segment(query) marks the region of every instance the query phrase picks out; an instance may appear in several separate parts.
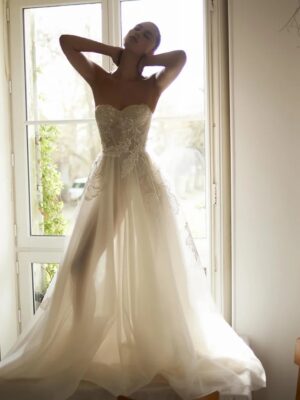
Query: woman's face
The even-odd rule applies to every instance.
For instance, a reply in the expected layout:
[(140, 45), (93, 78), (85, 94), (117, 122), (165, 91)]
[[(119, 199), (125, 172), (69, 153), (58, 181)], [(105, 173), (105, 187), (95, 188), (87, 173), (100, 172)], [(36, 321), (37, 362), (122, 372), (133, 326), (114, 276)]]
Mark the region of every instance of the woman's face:
[(137, 24), (134, 28), (130, 30), (124, 38), (124, 47), (132, 51), (137, 54), (144, 55), (142, 54), (152, 53), (154, 46), (155, 48), (158, 33), (155, 25), (149, 22), (142, 22), (144, 23)]

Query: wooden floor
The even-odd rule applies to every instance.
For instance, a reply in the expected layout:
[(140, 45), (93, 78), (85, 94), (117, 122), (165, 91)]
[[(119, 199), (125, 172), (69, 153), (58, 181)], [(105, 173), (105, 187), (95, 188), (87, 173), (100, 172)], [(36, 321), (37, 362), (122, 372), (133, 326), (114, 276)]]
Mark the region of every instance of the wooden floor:
[(219, 400), (219, 392), (215, 392), (211, 394), (200, 398), (194, 400)]
[[(216, 391), (212, 393), (211, 394), (193, 399), (194, 400), (219, 400), (219, 393), (220, 392)], [(160, 374), (159, 374), (154, 377), (152, 382), (155, 383), (168, 383), (168, 381)], [(123, 396), (119, 396), (118, 395), (117, 400), (134, 400), (129, 397)]]
[[(219, 392), (215, 392), (213, 393), (212, 393), (206, 396), (194, 399), (195, 400), (219, 400)], [(119, 396), (118, 395), (117, 400), (133, 400), (129, 398), (124, 396)]]

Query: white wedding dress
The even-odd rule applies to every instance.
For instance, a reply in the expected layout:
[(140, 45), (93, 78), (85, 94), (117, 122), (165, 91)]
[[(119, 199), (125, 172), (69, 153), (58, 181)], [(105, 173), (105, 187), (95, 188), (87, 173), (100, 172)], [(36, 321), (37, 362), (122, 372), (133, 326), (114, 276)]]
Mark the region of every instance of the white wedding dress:
[(179, 205), (158, 168), (145, 149), (152, 113), (146, 104), (130, 105), (121, 111), (108, 104), (96, 106), (95, 113), (103, 149), (93, 163), (70, 235), (66, 238), (64, 253), (57, 273), (51, 283), (43, 300), (32, 321), (0, 364), (0, 400), (71, 400), (114, 399), (120, 394), (139, 400), (191, 400), (216, 391), (222, 394), (246, 394), (266, 386), (265, 370), (255, 354), (219, 313), (211, 295), (195, 246)]

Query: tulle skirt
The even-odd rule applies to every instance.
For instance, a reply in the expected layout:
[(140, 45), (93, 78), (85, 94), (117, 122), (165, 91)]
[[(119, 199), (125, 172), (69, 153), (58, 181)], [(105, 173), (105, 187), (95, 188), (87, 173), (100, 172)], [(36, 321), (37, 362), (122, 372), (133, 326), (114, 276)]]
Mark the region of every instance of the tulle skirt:
[(0, 365), (0, 400), (62, 400), (113, 399), (122, 394), (138, 400), (190, 400), (217, 391), (223, 394), (246, 394), (265, 386), (266, 380), (264, 368), (254, 353), (223, 318), (212, 299), (204, 271), (188, 227), (175, 196), (171, 193), (165, 179), (148, 153), (144, 152), (135, 165), (124, 177), (121, 158), (100, 153), (94, 162), (80, 203), (72, 230), (65, 240), (65, 247), (58, 271), (53, 279), (41, 304), (30, 324), (25, 329)]

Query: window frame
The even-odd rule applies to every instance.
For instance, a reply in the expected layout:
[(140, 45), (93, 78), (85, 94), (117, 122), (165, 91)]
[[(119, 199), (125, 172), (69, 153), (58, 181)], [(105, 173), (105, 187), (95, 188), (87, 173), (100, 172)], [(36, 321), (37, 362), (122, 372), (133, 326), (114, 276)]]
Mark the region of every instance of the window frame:
[[(14, 43), (14, 47), (10, 47), (10, 54), (11, 60), (21, 60), (17, 63), (11, 61), (11, 73), (12, 91), (11, 95), (12, 107), (12, 142), (14, 165), (15, 211), (17, 223), (15, 227), (17, 243), (17, 252), (22, 251), (46, 251), (49, 249), (54, 249), (59, 252), (63, 251), (65, 240), (65, 236), (39, 235), (30, 235), (30, 209), (29, 176), (28, 153), (26, 131), (25, 125), (44, 124), (66, 124), (75, 121), (61, 120), (35, 121), (26, 121), (26, 105), (24, 100), (26, 97), (25, 64), (24, 49), (23, 45), (24, 41), (24, 31), (22, 31), (23, 21), (23, 10), (27, 6), (31, 8), (36, 7), (58, 6), (62, 4), (52, 0), (47, 1), (47, 5), (37, 0), (16, 0), (11, 2), (10, 7), (10, 43)], [(110, 41), (107, 19), (103, 17), (102, 33), (103, 41)], [(96, 3), (102, 3), (103, 11), (103, 15), (108, 13), (109, 0), (101, 0)], [(90, 4), (91, 2), (87, 0), (78, 0), (70, 2), (65, 2), (65, 4)], [(93, 119), (77, 119), (76, 123), (93, 121)], [(105, 68), (109, 67), (107, 60), (104, 58), (103, 63)]]
[(19, 288), (19, 302), (20, 306), (18, 312), (19, 321), (19, 325), (20, 332), (25, 329), (27, 325), (29, 325), (34, 316), (33, 305), (34, 300), (32, 296), (34, 291), (32, 275), (32, 271), (31, 264), (38, 263), (58, 263), (58, 265), (61, 261), (61, 256), (57, 251), (52, 252), (48, 251), (49, 252), (20, 252), (18, 256), (18, 266)]
[[(210, 246), (210, 263), (209, 281), (215, 301), (227, 321), (231, 324), (231, 241), (230, 204), (230, 147), (228, 83), (228, 50), (226, 41), (228, 36), (227, 15), (227, 0), (204, 0), (204, 7), (206, 38), (206, 58), (205, 62), (206, 74), (206, 142), (209, 147), (209, 156), (207, 157), (206, 190), (208, 214), (208, 231)], [(15, 43), (10, 49), (11, 60), (21, 60), (11, 63), (11, 73), (12, 91), (11, 96), (12, 108), (12, 143), (14, 162), (15, 215), (17, 223), (16, 228), (17, 245), (16, 250), (16, 257), (19, 261), (21, 270), (29, 262), (52, 262), (54, 254), (58, 255), (55, 260), (59, 260), (64, 248), (65, 236), (30, 236), (30, 213), (23, 210), (30, 210), (30, 200), (28, 182), (28, 174), (27, 139), (24, 133), (25, 115), (25, 70), (23, 49), (22, 8), (38, 6), (58, 6), (63, 4), (55, 0), (48, 0), (47, 5), (37, 0), (11, 0), (10, 5), (10, 43)], [(117, 46), (121, 46), (120, 2), (125, 0), (100, 0), (94, 3), (102, 3), (102, 33), (103, 41)], [(76, 0), (71, 2), (66, 0), (64, 4), (90, 4), (88, 0)], [(113, 62), (104, 57), (104, 67), (112, 71)], [(44, 122), (47, 123), (69, 123), (65, 120)], [(88, 123), (89, 119), (75, 121)]]
[(205, 18), (207, 38), (206, 68), (207, 74), (206, 82), (211, 82), (207, 91), (207, 122), (209, 135), (210, 163), (209, 167), (211, 182), (211, 218), (210, 222), (211, 232), (211, 287), (214, 298), (219, 309), (228, 323), (232, 324), (232, 269), (231, 206), (231, 153), (230, 130), (229, 91), (229, 61), (228, 38), (228, 0), (206, 0), (206, 18)]

